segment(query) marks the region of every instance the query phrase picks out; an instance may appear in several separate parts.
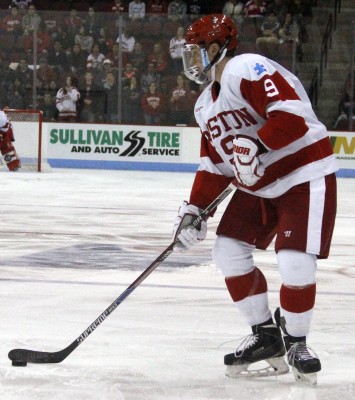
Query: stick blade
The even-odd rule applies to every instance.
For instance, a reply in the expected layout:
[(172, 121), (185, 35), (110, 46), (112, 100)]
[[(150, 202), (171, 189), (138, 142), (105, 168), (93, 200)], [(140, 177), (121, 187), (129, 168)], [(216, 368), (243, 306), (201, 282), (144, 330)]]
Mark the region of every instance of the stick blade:
[(64, 359), (59, 352), (45, 352), (37, 351), (22, 349), (12, 349), (8, 354), (9, 359), (14, 362), (18, 362), (41, 363), (60, 363)]

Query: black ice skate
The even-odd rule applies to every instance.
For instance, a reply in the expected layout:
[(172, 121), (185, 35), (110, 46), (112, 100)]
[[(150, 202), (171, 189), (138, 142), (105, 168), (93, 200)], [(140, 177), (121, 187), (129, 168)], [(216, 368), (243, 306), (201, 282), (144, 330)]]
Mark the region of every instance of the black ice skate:
[[(280, 330), (271, 319), (263, 324), (256, 325), (252, 327), (253, 334), (246, 337), (240, 344), (235, 353), (225, 355), (224, 359), (224, 363), (227, 367), (227, 376), (232, 377), (237, 377), (241, 376), (248, 377), (254, 377), (278, 375), (287, 373), (289, 369), (284, 359), (285, 349)], [(264, 367), (262, 364), (264, 361)]]
[(306, 345), (306, 337), (294, 337), (288, 334), (286, 328), (284, 318), (280, 316), (280, 310), (278, 307), (275, 312), (275, 318), (277, 325), (283, 330), (283, 337), (287, 352), (287, 359), (290, 366), (291, 366), (296, 380), (312, 386), (316, 385), (317, 381), (317, 374), (321, 369), (321, 364), (316, 354)]

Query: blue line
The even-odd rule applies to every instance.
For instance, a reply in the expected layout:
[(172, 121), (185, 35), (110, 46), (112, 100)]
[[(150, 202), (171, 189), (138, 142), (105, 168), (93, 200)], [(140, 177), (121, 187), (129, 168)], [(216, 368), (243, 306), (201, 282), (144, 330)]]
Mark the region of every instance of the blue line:
[(355, 169), (340, 169), (336, 174), (337, 177), (348, 177), (352, 178), (355, 177)]
[[(199, 164), (189, 163), (149, 162), (129, 161), (115, 161), (93, 160), (63, 159), (48, 158), (48, 161), (51, 167), (56, 168), (67, 168), (90, 169), (122, 170), (144, 171), (192, 172), (196, 172)], [(355, 177), (355, 169), (341, 169), (335, 174), (339, 177)]]
[(186, 172), (197, 172), (198, 164), (171, 163), (151, 162), (118, 161), (109, 161), (66, 159), (55, 159), (51, 158), (47, 160), (51, 167), (56, 168), (67, 168), (90, 169), (122, 170), (134, 170), (157, 171)]

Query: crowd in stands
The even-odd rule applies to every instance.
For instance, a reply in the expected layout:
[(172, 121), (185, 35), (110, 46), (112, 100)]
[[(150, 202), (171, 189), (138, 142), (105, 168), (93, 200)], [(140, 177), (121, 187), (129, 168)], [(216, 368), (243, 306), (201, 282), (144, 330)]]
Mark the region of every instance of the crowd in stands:
[[(222, 2), (199, 0), (116, 0), (112, 1), (16, 0), (0, 1), (1, 32), (0, 37), (0, 59), (1, 83), (0, 108), (8, 107), (22, 109), (35, 107), (43, 110), (45, 119), (49, 121), (61, 120), (84, 122), (103, 122), (116, 123), (119, 119), (119, 105), (121, 110), (120, 122), (132, 124), (193, 124), (192, 106), (202, 88), (186, 79), (183, 73), (182, 52), (186, 28), (202, 15), (209, 13), (223, 13), (232, 17), (238, 26), (241, 41), (240, 52), (250, 51), (264, 54), (282, 63), (280, 56), (297, 39), (297, 46), (307, 39), (307, 24), (312, 17), (311, 0), (229, 0)], [(73, 102), (71, 110), (63, 109), (62, 96)], [(34, 81), (33, 64), (38, 64)], [(33, 96), (33, 85), (36, 81), (35, 100)], [(38, 40), (33, 44), (34, 30)], [(294, 29), (297, 25), (297, 36)]]
[[(345, 80), (344, 86), (341, 97), (339, 101), (338, 108), (338, 116), (335, 122), (334, 127), (335, 130), (349, 130), (350, 120), (352, 120), (352, 129), (355, 130), (355, 87), (352, 76), (350, 70)], [(353, 78), (355, 75), (355, 69), (353, 72)]]

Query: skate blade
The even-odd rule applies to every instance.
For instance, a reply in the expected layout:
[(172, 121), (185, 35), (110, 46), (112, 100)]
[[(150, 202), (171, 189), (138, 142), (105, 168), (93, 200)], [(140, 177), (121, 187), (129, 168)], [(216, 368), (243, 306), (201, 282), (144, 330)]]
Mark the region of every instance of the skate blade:
[(307, 373), (309, 374), (300, 373), (297, 369), (293, 367), (292, 369), (296, 382), (309, 386), (313, 387), (317, 385), (317, 373)]
[(283, 357), (279, 357), (277, 358), (273, 358), (259, 362), (250, 364), (250, 363), (245, 364), (241, 365), (237, 365), (227, 366), (226, 375), (231, 378), (246, 378), (265, 377), (282, 375), (288, 373), (289, 369)]

